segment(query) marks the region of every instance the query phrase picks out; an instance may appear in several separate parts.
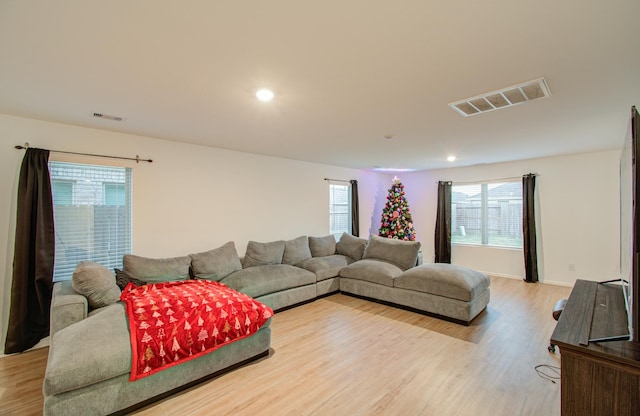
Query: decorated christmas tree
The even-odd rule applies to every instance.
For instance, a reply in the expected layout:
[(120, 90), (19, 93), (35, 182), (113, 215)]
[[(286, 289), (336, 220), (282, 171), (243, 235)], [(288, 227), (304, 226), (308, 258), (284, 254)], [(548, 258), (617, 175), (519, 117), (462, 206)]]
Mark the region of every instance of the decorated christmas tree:
[(413, 227), (411, 215), (406, 197), (405, 198), (404, 186), (398, 178), (394, 176), (393, 184), (388, 191), (386, 204), (383, 210), (381, 224), (379, 231), (379, 236), (394, 239), (413, 241), (417, 238)]

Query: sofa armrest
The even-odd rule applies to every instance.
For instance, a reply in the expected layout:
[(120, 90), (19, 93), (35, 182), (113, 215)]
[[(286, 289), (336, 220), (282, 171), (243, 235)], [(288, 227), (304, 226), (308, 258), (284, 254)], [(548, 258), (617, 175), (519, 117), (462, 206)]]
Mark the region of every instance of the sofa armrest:
[(88, 316), (88, 302), (86, 297), (78, 293), (72, 288), (71, 281), (63, 281), (54, 283), (51, 305), (50, 318), (50, 336), (62, 329), (70, 325), (83, 320)]

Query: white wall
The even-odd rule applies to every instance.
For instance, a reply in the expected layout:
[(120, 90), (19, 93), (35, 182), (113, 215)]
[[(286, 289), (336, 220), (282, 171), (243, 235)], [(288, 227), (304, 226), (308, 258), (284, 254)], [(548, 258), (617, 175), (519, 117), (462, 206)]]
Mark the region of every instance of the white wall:
[[(554, 284), (572, 285), (576, 279), (601, 280), (613, 278), (619, 273), (619, 174), (618, 167), (620, 150), (527, 160), (498, 164), (437, 170), (404, 174), (403, 178), (417, 231), (422, 244), (425, 261), (433, 261), (437, 192), (437, 180), (467, 182), (511, 178), (518, 178), (527, 173), (537, 173), (536, 184), (538, 267), (541, 281)], [(520, 278), (524, 277), (524, 264), (521, 250), (453, 245), (451, 262), (498, 275)]]
[[(1, 351), (4, 346), (9, 309), (14, 241), (18, 174), (24, 151), (15, 150), (14, 146), (28, 141), (34, 147), (67, 151), (147, 158), (153, 159), (153, 163), (118, 162), (133, 167), (133, 253), (153, 257), (177, 256), (211, 249), (233, 240), (239, 254), (243, 256), (248, 240), (265, 241), (294, 238), (301, 235), (327, 235), (329, 231), (328, 210), (328, 185), (324, 178), (359, 180), (361, 234), (365, 236), (372, 227), (373, 209), (381, 191), (385, 192), (389, 176), (357, 170), (223, 150), (101, 130), (91, 129), (0, 114), (0, 196), (0, 299), (2, 303), (0, 314)], [(113, 163), (104, 159), (52, 154), (51, 159), (95, 163)]]
[[(29, 141), (32, 146), (59, 150), (151, 158), (153, 163), (128, 163), (133, 169), (133, 250), (136, 254), (153, 257), (176, 256), (211, 249), (233, 239), (239, 254), (243, 256), (248, 240), (265, 241), (294, 238), (300, 235), (326, 235), (328, 231), (328, 185), (322, 178), (358, 179), (360, 194), (360, 235), (377, 234), (381, 215), (392, 176), (331, 166), (222, 150), (100, 130), (84, 128), (0, 114), (0, 294), (0, 352), (3, 348), (9, 307), (15, 224), (18, 174), (24, 151), (14, 150), (14, 146)], [(611, 151), (462, 168), (457, 168), (401, 174), (418, 237), (422, 244), (425, 261), (433, 261), (437, 180), (465, 182), (517, 177), (530, 172), (537, 172), (538, 230), (538, 249), (540, 276), (543, 282), (570, 285), (577, 279), (602, 280), (617, 275), (619, 260), (619, 238), (618, 151)], [(521, 250), (453, 246), (453, 262), (497, 275), (521, 278), (524, 274)], [(85, 158), (52, 154), (54, 159), (105, 164), (105, 159)], [(571, 263), (576, 271), (568, 270)]]

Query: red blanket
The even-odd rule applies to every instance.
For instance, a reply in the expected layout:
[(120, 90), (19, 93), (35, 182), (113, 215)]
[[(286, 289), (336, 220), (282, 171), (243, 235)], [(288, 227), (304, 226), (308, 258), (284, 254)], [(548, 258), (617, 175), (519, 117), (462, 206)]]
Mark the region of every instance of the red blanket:
[(232, 342), (253, 335), (273, 314), (273, 310), (267, 306), (242, 293), (236, 291), (219, 282), (202, 280), (189, 280), (185, 281), (161, 283), (136, 286), (130, 282), (121, 295), (121, 300), (126, 303), (126, 308), (129, 319), (130, 337), (132, 348), (132, 363), (130, 381), (136, 380), (172, 366), (205, 354)]

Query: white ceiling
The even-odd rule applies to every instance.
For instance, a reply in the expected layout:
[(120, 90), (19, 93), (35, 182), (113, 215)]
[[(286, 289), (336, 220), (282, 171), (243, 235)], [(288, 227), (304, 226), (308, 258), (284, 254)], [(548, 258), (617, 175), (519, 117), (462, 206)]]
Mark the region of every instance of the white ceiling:
[[(167, 0), (0, 0), (0, 112), (4, 113), (280, 157), (362, 169), (378, 166), (388, 168), (431, 169), (620, 148), (626, 132), (630, 105), (640, 105), (640, 0), (470, 0), (324, 1), (282, 0), (261, 1)], [(448, 107), (448, 103), (545, 76), (553, 96), (507, 109), (465, 118)], [(277, 97), (269, 104), (258, 102), (253, 94), (259, 87), (272, 87)], [(125, 117), (121, 123), (91, 117), (94, 112)], [(450, 153), (459, 158), (453, 163), (445, 161)]]

